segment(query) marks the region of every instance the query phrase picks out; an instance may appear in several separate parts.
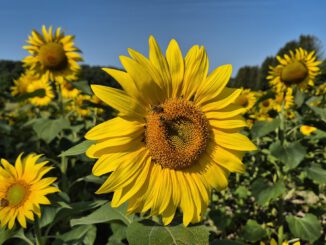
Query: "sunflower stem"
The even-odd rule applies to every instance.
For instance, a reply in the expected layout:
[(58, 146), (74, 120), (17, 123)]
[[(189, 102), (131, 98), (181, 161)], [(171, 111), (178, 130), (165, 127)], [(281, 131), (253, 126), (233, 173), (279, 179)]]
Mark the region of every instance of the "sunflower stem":
[(34, 224), (35, 237), (35, 241), (36, 245), (41, 245), (45, 244), (45, 241), (43, 241), (41, 233), (41, 230), (39, 224), (39, 220), (36, 220), (36, 222)]

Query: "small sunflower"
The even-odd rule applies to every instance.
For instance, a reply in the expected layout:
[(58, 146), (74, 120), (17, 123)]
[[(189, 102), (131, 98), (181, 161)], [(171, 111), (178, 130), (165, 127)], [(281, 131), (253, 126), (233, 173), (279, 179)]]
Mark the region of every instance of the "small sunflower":
[(51, 25), (48, 30), (45, 26), (42, 26), (42, 35), (34, 29), (26, 42), (30, 45), (22, 47), (27, 50), (31, 55), (26, 57), (23, 61), (25, 65), (46, 80), (61, 83), (65, 81), (71, 81), (76, 79), (77, 72), (81, 69), (77, 62), (82, 61), (82, 56), (78, 53), (79, 49), (74, 46), (74, 36), (70, 35), (65, 35), (61, 32), (61, 28), (57, 28), (54, 33)]
[(293, 92), (292, 88), (287, 88), (286, 91), (285, 91), (281, 93), (277, 93), (275, 97), (274, 109), (279, 112), (282, 110), (282, 105), (283, 105), (285, 110), (288, 110), (294, 106), (294, 101)]
[(302, 125), (300, 128), (300, 132), (304, 135), (308, 136), (310, 135), (317, 130), (317, 128), (312, 126), (306, 125)]
[(63, 98), (68, 99), (73, 99), (77, 97), (80, 93), (81, 91), (76, 88), (74, 88), (72, 84), (70, 83), (72, 82), (66, 82), (66, 81), (62, 83), (60, 89), (61, 87), (61, 93)]
[(42, 90), (42, 95), (38, 95), (33, 97), (29, 99), (30, 103), (31, 103), (36, 106), (45, 106), (49, 104), (53, 99), (55, 96), (51, 85), (47, 82), (39, 80), (32, 83), (27, 86), (27, 92), (30, 93), (31, 93), (38, 90)]
[(40, 79), (39, 77), (34, 74), (29, 70), (28, 70), (20, 76), (17, 80), (14, 80), (14, 86), (11, 87), (11, 93), (13, 96), (20, 95), (27, 93), (27, 89), (28, 85), (36, 81), (39, 81)]
[(89, 116), (91, 114), (91, 110), (87, 105), (86, 107), (86, 103), (89, 103), (91, 99), (91, 96), (82, 94), (78, 94), (74, 99), (68, 106), (68, 110), (71, 110), (75, 112), (78, 116), (85, 117)]
[(250, 89), (246, 89), (244, 90), (243, 90), (238, 98), (236, 99), (235, 104), (239, 105), (249, 110), (253, 107), (256, 102), (256, 96), (254, 92), (253, 93)]
[(318, 96), (322, 95), (326, 95), (326, 80), (324, 83), (320, 84), (316, 90), (316, 93), (314, 93)]
[[(292, 240), (294, 241), (284, 241), (283, 240), (282, 245), (300, 245), (300, 241), (297, 239)], [(275, 239), (272, 238), (270, 241), (270, 245), (278, 245), (278, 244)], [(265, 245), (265, 243), (264, 242), (260, 242), (260, 245)]]
[(38, 163), (37, 162), (41, 155), (31, 154), (22, 159), (22, 154), (20, 154), (15, 163), (15, 166), (11, 165), (7, 160), (1, 158), (0, 175), (0, 220), (2, 229), (6, 226), (10, 229), (12, 229), (17, 218), (20, 225), (24, 228), (26, 228), (26, 218), (33, 221), (35, 213), (39, 218), (41, 215), (40, 204), (48, 205), (50, 202), (46, 196), (47, 194), (58, 192), (59, 189), (50, 185), (57, 179), (53, 177), (42, 178), (42, 177), (53, 168), (46, 166), (47, 161), (45, 161)]
[(315, 51), (309, 52), (301, 48), (295, 50), (294, 53), (291, 49), (290, 54), (285, 54), (283, 58), (279, 56), (276, 57), (279, 63), (276, 67), (270, 67), (269, 75), (267, 77), (268, 80), (270, 80), (270, 85), (278, 92), (284, 91), (287, 88), (293, 85), (297, 86), (302, 90), (306, 89), (309, 86), (313, 86), (315, 78), (319, 73), (320, 70), (318, 66), (322, 61), (316, 61)]
[(245, 168), (241, 160), (245, 151), (256, 150), (255, 145), (245, 136), (238, 132), (247, 124), (240, 115), (247, 109), (233, 104), (242, 91), (225, 87), (229, 80), (232, 69), (231, 65), (225, 65), (218, 68), (208, 75), (208, 58), (204, 47), (194, 46), (190, 49), (184, 59), (178, 44), (175, 40), (171, 40), (164, 57), (155, 39), (151, 36), (149, 40), (149, 59), (136, 51), (129, 49), (130, 58), (121, 55), (120, 59), (126, 71), (104, 68), (105, 71), (118, 81), (124, 90), (98, 85), (91, 85), (95, 95), (119, 112), (118, 116), (94, 127), (85, 135), (86, 139), (97, 141), (87, 151), (87, 156), (98, 159), (93, 168), (93, 174), (97, 176), (113, 172), (96, 193), (101, 194), (114, 192), (112, 206), (116, 207), (128, 201), (128, 213), (151, 211), (149, 215), (161, 215), (163, 223), (167, 225), (172, 221), (177, 208), (181, 208), (183, 215), (183, 225), (201, 221), (209, 203), (212, 188), (220, 190), (228, 186), (228, 176), (230, 172), (244, 172)]

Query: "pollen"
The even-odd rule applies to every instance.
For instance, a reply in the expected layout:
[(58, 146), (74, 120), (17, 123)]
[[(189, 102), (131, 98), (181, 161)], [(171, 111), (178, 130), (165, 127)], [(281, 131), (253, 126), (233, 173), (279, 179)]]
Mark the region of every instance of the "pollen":
[(164, 168), (177, 169), (184, 169), (189, 167), (196, 163), (197, 160), (206, 148), (209, 135), (209, 125), (207, 120), (204, 115), (192, 102), (181, 99), (170, 99), (159, 105), (152, 106), (152, 110), (147, 116), (147, 121), (145, 133), (145, 142), (153, 161), (159, 164)]
[(62, 69), (66, 66), (67, 62), (67, 58), (64, 50), (62, 45), (57, 43), (48, 43), (40, 48), (39, 53), (39, 58), (41, 62), (46, 68), (54, 70), (58, 70)]

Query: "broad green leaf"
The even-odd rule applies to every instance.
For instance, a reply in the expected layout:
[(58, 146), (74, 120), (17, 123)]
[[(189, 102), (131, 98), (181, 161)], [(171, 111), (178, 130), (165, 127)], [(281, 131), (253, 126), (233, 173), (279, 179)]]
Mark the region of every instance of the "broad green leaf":
[(258, 204), (263, 205), (267, 204), (272, 200), (274, 200), (285, 192), (286, 190), (284, 183), (282, 180), (278, 180), (275, 184), (268, 183), (264, 180), (260, 178), (259, 178), (252, 183), (251, 188), (253, 196), (255, 197), (258, 203)]
[(56, 215), (60, 209), (63, 209), (60, 207), (46, 206), (42, 208), (42, 214), (41, 218), (39, 222), (40, 228), (42, 228), (50, 224), (54, 221)]
[(311, 179), (319, 184), (326, 184), (326, 170), (322, 168), (319, 164), (312, 164), (312, 166), (311, 167), (306, 169), (307, 177)]
[(302, 218), (291, 215), (287, 216), (286, 219), (287, 222), (290, 230), (293, 235), (309, 242), (312, 243), (316, 240), (321, 236), (321, 226), (320, 222), (315, 215), (308, 213)]
[(232, 217), (224, 212), (218, 209), (219, 210), (211, 210), (208, 215), (213, 221), (215, 226), (219, 228), (219, 229), (223, 231), (224, 230), (231, 225), (232, 221)]
[(299, 109), (299, 106), (300, 108), (303, 103), (305, 99), (305, 94), (301, 91), (298, 89), (296, 89), (295, 96), (295, 103)]
[[(96, 236), (96, 227), (92, 225), (83, 225), (72, 229), (68, 232), (57, 236), (57, 240), (53, 243), (56, 245), (63, 244), (67, 244), (65, 243), (70, 242), (73, 244), (81, 244), (90, 245), (94, 244), (94, 243)], [(66, 242), (64, 243), (61, 242)]]
[(75, 82), (74, 81), (73, 86), (76, 88), (80, 90), (84, 93), (89, 95), (93, 95), (93, 94), (89, 85), (88, 81), (77, 81), (79, 82)]
[(313, 106), (309, 106), (316, 114), (320, 116), (322, 120), (326, 121), (326, 108), (322, 108)]
[(176, 244), (199, 245), (204, 245), (208, 244), (209, 233), (208, 229), (204, 225), (196, 226), (186, 227), (182, 225), (172, 226), (161, 226), (153, 222), (146, 220), (141, 221), (143, 222), (134, 222), (128, 226), (127, 231), (127, 239), (130, 245), (157, 245)]
[(126, 244), (121, 241), (125, 239), (126, 239), (126, 231), (127, 227), (125, 224), (118, 222), (112, 222), (111, 225), (111, 229), (113, 233), (109, 238), (107, 245), (123, 245)]
[(251, 132), (254, 138), (262, 137), (274, 131), (279, 127), (280, 123), (280, 119), (278, 117), (271, 121), (259, 121), (255, 122), (252, 128), (251, 127)]
[(7, 229), (4, 229), (0, 228), (0, 244), (2, 244), (9, 239), (15, 234), (15, 231)]
[(71, 156), (79, 155), (85, 153), (88, 148), (93, 144), (94, 144), (94, 141), (86, 140), (74, 146), (63, 152), (59, 155), (60, 157)]
[(244, 227), (242, 231), (242, 237), (246, 240), (251, 242), (255, 242), (260, 240), (266, 235), (266, 231), (254, 220), (249, 219)]
[(128, 225), (133, 221), (133, 216), (129, 215), (126, 214), (127, 206), (126, 204), (121, 206), (117, 208), (112, 208), (110, 204), (111, 203), (106, 203), (101, 207), (90, 214), (84, 217), (77, 219), (72, 219), (71, 222), (71, 226), (80, 225), (84, 225), (102, 223), (119, 220)]
[(209, 243), (211, 245), (245, 245), (245, 244), (238, 241), (226, 240), (214, 240)]
[(39, 119), (33, 124), (33, 128), (39, 138), (42, 139), (48, 143), (49, 143), (64, 129), (66, 129), (70, 127), (70, 123), (68, 119), (64, 118), (61, 118), (57, 119)]
[(297, 167), (304, 158), (306, 154), (306, 149), (298, 142), (294, 142), (287, 145), (282, 146), (280, 142), (278, 141), (274, 143), (270, 146), (270, 148), (271, 154), (277, 158), (282, 162), (286, 164), (290, 170), (291, 169)]

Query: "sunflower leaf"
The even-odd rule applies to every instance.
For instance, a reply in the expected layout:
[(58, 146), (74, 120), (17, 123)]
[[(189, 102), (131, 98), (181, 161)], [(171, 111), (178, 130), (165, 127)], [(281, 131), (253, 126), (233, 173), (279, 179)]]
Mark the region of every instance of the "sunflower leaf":
[(307, 177), (311, 179), (319, 184), (326, 184), (326, 170), (322, 168), (319, 164), (313, 164), (311, 167), (306, 169)]
[(120, 207), (116, 208), (112, 208), (110, 204), (106, 203), (98, 209), (86, 216), (81, 218), (71, 220), (71, 226), (95, 224), (108, 222), (115, 221), (119, 220), (128, 225), (133, 221), (133, 216), (131, 215), (126, 215), (127, 205), (121, 205)]
[(286, 164), (286, 166), (290, 169), (292, 169), (298, 166), (303, 159), (306, 154), (306, 149), (298, 142), (289, 143), (288, 145), (283, 145), (283, 147), (279, 141), (274, 143), (270, 146), (270, 148), (271, 154), (276, 157), (282, 162)]
[(267, 234), (265, 230), (254, 220), (249, 219), (244, 227), (242, 231), (242, 237), (246, 240), (251, 242), (255, 242), (261, 240)]
[(251, 132), (254, 138), (262, 137), (272, 132), (278, 128), (280, 124), (280, 120), (278, 117), (271, 121), (257, 121), (253, 126), (251, 130)]
[(290, 230), (293, 235), (309, 242), (312, 243), (316, 240), (321, 236), (321, 226), (320, 222), (315, 215), (308, 213), (302, 218), (291, 215), (287, 216), (286, 219), (287, 222)]
[(42, 118), (37, 120), (36, 120), (33, 125), (33, 129), (36, 133), (39, 139), (43, 139), (45, 142), (50, 143), (63, 129), (67, 129), (70, 127), (70, 123), (68, 119), (64, 118), (54, 119), (48, 119)]
[(161, 226), (151, 221), (147, 220), (144, 220), (140, 222), (134, 222), (128, 226), (127, 231), (127, 239), (130, 245), (146, 244), (151, 245), (180, 244), (195, 245), (208, 244), (209, 234), (208, 230), (204, 225), (196, 226), (186, 227), (182, 225), (172, 226)]
[(60, 157), (72, 156), (79, 155), (85, 153), (88, 148), (93, 144), (94, 144), (94, 141), (86, 140), (78, 144), (61, 153), (59, 156)]

